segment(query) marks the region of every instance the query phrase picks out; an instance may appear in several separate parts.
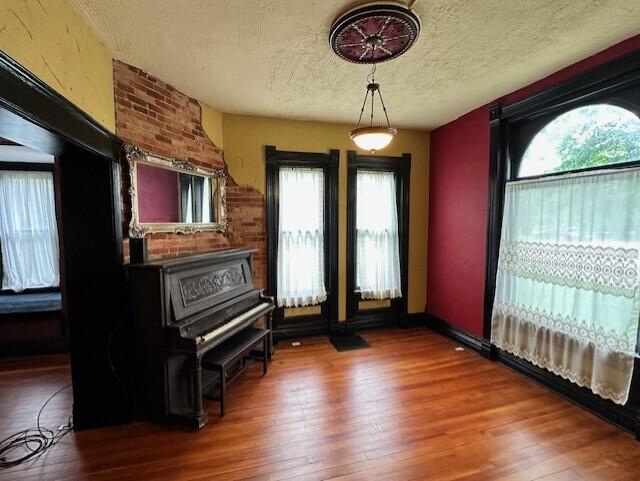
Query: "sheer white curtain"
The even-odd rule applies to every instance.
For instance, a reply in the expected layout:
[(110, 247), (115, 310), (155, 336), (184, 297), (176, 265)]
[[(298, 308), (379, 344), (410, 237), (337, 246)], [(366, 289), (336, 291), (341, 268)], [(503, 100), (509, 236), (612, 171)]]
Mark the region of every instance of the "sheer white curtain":
[(357, 175), (356, 242), (357, 255), (356, 280), (357, 288), (363, 299), (390, 299), (401, 297), (401, 287), (395, 175), (391, 172), (385, 172), (358, 170)]
[(279, 221), (277, 299), (278, 306), (293, 307), (319, 304), (327, 299), (324, 276), (324, 174), (322, 169), (291, 168), (281, 168), (279, 175)]
[(623, 170), (569, 175), (533, 181), (518, 181), (507, 184), (495, 298), (492, 319), (492, 340), (493, 344), (619, 404), (627, 402), (632, 375), (640, 312), (639, 263), (640, 241), (640, 169)]
[(29, 288), (53, 287), (59, 285), (59, 252), (52, 173), (46, 172), (0, 171), (0, 248), (2, 252), (2, 288), (19, 291)]

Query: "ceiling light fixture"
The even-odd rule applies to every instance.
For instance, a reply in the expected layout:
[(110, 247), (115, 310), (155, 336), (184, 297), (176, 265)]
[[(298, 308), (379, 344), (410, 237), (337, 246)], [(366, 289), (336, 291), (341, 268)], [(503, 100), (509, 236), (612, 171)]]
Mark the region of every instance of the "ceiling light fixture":
[[(391, 126), (381, 93), (379, 84), (375, 82), (375, 64), (393, 59), (405, 53), (414, 43), (418, 37), (421, 25), (419, 17), (403, 4), (374, 2), (348, 11), (335, 20), (330, 30), (329, 39), (333, 52), (348, 62), (363, 64), (374, 64), (368, 79), (367, 88), (357, 127), (348, 134), (358, 147), (373, 153), (386, 147), (397, 134), (397, 129)], [(386, 126), (374, 125), (374, 104), (377, 92), (386, 120)], [(361, 127), (362, 117), (370, 94), (371, 96), (371, 110), (369, 127)]]
[[(367, 89), (356, 129), (352, 130), (349, 135), (359, 148), (373, 153), (388, 146), (392, 140), (397, 134), (397, 129), (391, 127), (385, 105), (381, 94), (380, 85), (375, 82), (375, 74), (376, 66), (374, 65), (372, 71), (368, 77)], [(374, 104), (376, 91), (385, 116), (387, 126), (374, 126)], [(369, 96), (371, 94), (370, 122), (368, 127), (361, 127), (362, 118)]]

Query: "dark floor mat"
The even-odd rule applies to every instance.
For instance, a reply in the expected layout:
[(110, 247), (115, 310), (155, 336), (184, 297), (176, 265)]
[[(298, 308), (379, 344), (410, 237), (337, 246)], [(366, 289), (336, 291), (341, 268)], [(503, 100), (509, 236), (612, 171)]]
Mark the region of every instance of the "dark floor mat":
[(331, 337), (330, 341), (336, 349), (336, 350), (340, 352), (353, 350), (365, 348), (370, 348), (369, 344), (360, 336), (356, 334), (350, 335), (344, 335)]

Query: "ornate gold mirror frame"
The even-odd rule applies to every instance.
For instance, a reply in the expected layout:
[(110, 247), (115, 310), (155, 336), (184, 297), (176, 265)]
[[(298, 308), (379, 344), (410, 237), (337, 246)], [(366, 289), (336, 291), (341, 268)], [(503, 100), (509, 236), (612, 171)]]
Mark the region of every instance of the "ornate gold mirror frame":
[[(145, 151), (139, 147), (131, 144), (124, 144), (125, 156), (129, 166), (130, 185), (129, 190), (131, 201), (131, 220), (129, 226), (129, 236), (133, 238), (141, 238), (153, 233), (171, 233), (188, 234), (205, 231), (225, 232), (227, 228), (226, 187), (226, 172), (222, 169), (205, 169), (188, 161), (154, 155)], [(215, 222), (205, 223), (186, 223), (182, 222), (160, 223), (150, 223), (140, 222), (138, 203), (138, 182), (137, 167), (140, 163), (158, 167), (180, 173), (195, 174), (211, 178), (215, 183), (216, 187), (212, 202), (213, 210), (215, 214)]]

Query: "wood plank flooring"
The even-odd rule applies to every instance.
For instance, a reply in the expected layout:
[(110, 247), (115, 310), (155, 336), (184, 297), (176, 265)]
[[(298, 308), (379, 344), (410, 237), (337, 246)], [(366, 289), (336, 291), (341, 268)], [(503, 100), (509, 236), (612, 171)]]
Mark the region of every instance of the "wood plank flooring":
[[(372, 348), (337, 353), (325, 337), (303, 341), (302, 347), (281, 346), (264, 379), (257, 363), (229, 390), (228, 413), (222, 421), (217, 417), (218, 404), (209, 405), (210, 423), (198, 432), (143, 423), (70, 434), (62, 442), (32, 464), (0, 472), (0, 480), (23, 481), (48, 480), (169, 480), (451, 480), (640, 481), (640, 444), (629, 435), (512, 372), (469, 351), (456, 351), (454, 343), (425, 329), (370, 330), (363, 335)], [(36, 412), (49, 395), (69, 382), (69, 370), (64, 356), (37, 360), (0, 362), (0, 437), (34, 424)], [(44, 415), (44, 425), (57, 426), (65, 421), (72, 408), (69, 389), (53, 400)]]

